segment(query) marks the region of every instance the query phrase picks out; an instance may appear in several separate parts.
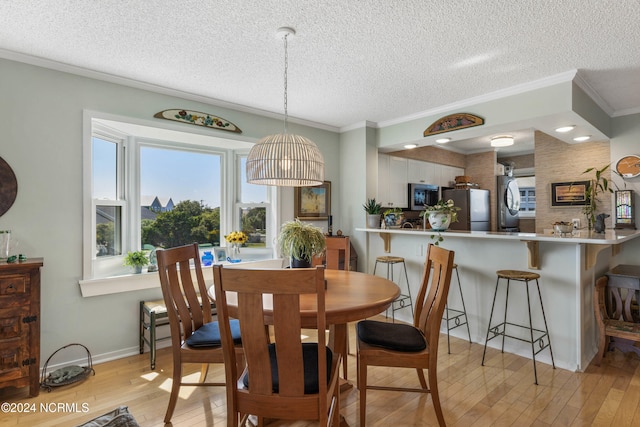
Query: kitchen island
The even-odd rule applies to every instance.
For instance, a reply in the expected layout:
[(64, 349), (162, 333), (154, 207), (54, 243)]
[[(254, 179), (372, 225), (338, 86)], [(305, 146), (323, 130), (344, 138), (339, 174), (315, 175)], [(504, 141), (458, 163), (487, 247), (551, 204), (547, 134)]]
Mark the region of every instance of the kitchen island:
[[(355, 232), (364, 233), (366, 272), (372, 272), (376, 257), (390, 254), (405, 258), (412, 295), (417, 295), (427, 247), (440, 234), (444, 239), (439, 246), (455, 251), (455, 261), (458, 265), (473, 342), (484, 344), (496, 279), (496, 271), (501, 269), (528, 270), (541, 274), (540, 285), (551, 338), (556, 367), (576, 371), (584, 370), (597, 351), (597, 334), (593, 306), (593, 288), (595, 279), (620, 263), (637, 264), (637, 254), (640, 247), (640, 230), (608, 230), (602, 234), (580, 231), (564, 236), (553, 235), (552, 230), (544, 233), (522, 233), (447, 231), (440, 233), (431, 230), (358, 228)], [(527, 324), (525, 287), (512, 286), (509, 305), (509, 318), (517, 323)], [(531, 345), (507, 338), (505, 350), (531, 359)], [(456, 285), (451, 287), (449, 303), (451, 308), (461, 307)], [(536, 296), (532, 302), (534, 328), (541, 319)], [(395, 316), (402, 320), (411, 321), (410, 310), (399, 310)], [(543, 351), (535, 358), (545, 363), (552, 363), (548, 351)], [(464, 331), (460, 328), (450, 333), (464, 339)], [(496, 317), (504, 313), (502, 304), (496, 304)], [(501, 340), (497, 339), (489, 342), (490, 347), (499, 348)], [(504, 299), (503, 293), (497, 297)]]

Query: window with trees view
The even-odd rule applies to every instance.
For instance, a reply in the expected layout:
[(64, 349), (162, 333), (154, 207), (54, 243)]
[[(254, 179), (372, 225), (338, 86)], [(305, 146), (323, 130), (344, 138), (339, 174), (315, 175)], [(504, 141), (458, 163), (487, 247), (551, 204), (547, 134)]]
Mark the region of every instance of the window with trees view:
[(224, 235), (234, 230), (243, 230), (249, 238), (244, 247), (257, 250), (271, 250), (271, 207), (269, 187), (247, 184), (245, 175), (246, 149), (238, 153), (226, 146), (152, 139), (116, 131), (100, 122), (92, 126), (91, 151), (91, 196), (92, 224), (84, 229), (91, 232), (84, 237), (92, 242), (86, 255), (84, 279), (115, 276), (128, 273), (127, 268), (122, 265), (122, 258), (128, 251), (145, 250), (150, 256), (155, 249), (198, 243), (202, 251), (215, 246), (226, 246)]

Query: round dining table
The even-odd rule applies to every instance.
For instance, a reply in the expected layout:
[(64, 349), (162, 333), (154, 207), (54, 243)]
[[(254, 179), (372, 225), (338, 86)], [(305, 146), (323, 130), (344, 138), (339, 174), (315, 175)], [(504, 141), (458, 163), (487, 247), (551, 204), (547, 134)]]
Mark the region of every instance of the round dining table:
[[(400, 294), (399, 287), (394, 282), (379, 276), (359, 272), (325, 269), (325, 283), (326, 291), (325, 295), (326, 323), (330, 325), (345, 325), (350, 322), (367, 318), (385, 311)], [(300, 305), (302, 322), (303, 327), (310, 328), (316, 327), (315, 323), (317, 307), (313, 296), (301, 295)], [(237, 301), (235, 293), (229, 292), (226, 297), (231, 317), (235, 314), (235, 308)], [(268, 317), (272, 302), (269, 298), (264, 298), (265, 313)], [(214, 288), (212, 286), (209, 291), (211, 297), (215, 300)]]

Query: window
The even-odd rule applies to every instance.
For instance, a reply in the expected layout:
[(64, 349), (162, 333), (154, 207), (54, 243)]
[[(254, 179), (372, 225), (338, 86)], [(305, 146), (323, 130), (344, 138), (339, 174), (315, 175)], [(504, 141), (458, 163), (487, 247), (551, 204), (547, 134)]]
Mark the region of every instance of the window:
[(520, 197), (521, 201), (520, 206), (520, 212), (530, 212), (535, 211), (536, 205), (535, 188), (527, 187), (523, 188), (520, 188)]
[(239, 183), (238, 199), (236, 203), (236, 216), (235, 221), (237, 228), (247, 233), (248, 239), (246, 246), (251, 247), (267, 247), (267, 242), (273, 240), (272, 236), (267, 233), (267, 229), (269, 209), (267, 186), (257, 185), (247, 183), (246, 174), (246, 155), (240, 155), (237, 160), (237, 168), (239, 175), (237, 182)]
[(535, 215), (536, 205), (535, 176), (521, 176), (516, 178), (516, 181), (518, 185), (520, 194), (520, 206), (519, 210), (522, 217), (532, 217)]
[(164, 129), (101, 118), (99, 113), (86, 114), (85, 126), (90, 130), (86, 137), (88, 149), (85, 153), (85, 187), (84, 260), (83, 281), (131, 274), (130, 268), (123, 266), (123, 256), (129, 251), (142, 249), (152, 254), (154, 249), (170, 247), (197, 242), (204, 249), (213, 246), (227, 246), (224, 236), (233, 230), (243, 229), (249, 237), (246, 252), (253, 259), (273, 257), (273, 230), (277, 221), (272, 211), (277, 190), (271, 187), (246, 184), (245, 170), (246, 156), (251, 143)]

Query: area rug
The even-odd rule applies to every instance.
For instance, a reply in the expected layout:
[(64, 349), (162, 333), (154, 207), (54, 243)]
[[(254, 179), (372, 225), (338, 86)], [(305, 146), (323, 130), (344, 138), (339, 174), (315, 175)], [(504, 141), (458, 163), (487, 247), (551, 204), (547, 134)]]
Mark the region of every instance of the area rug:
[(120, 406), (112, 411), (97, 417), (85, 423), (76, 427), (139, 427), (139, 425), (134, 418), (129, 412), (127, 406)]

